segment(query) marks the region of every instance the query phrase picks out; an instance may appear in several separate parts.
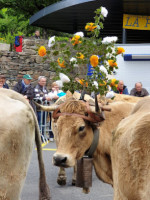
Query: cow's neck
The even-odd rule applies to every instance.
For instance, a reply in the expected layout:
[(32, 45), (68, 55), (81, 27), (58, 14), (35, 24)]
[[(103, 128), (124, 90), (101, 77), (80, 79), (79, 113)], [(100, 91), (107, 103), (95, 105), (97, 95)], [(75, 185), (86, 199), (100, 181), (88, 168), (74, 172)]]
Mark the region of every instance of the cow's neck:
[(113, 185), (112, 173), (111, 156), (111, 152), (112, 136), (112, 132), (123, 118), (127, 117), (131, 111), (134, 105), (135, 104), (132, 104), (120, 102), (121, 103), (114, 103), (111, 105), (110, 106), (112, 110), (113, 111), (105, 113), (106, 117), (106, 119), (100, 127), (100, 132), (99, 143), (96, 150), (94, 154), (94, 158), (93, 160), (96, 173), (99, 178), (105, 182), (110, 184)]

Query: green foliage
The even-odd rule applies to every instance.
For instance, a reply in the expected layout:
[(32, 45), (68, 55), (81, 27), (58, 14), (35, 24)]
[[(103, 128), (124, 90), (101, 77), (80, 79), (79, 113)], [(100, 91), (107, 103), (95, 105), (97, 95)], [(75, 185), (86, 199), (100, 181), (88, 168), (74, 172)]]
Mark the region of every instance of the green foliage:
[(20, 35), (27, 35), (32, 34), (30, 33), (34, 31), (33, 27), (29, 26), (29, 20), (24, 19), (24, 15), (15, 16), (13, 10), (5, 8), (5, 9), (0, 10), (0, 16), (1, 14), (0, 23), (0, 37), (4, 38), (6, 41), (6, 43), (14, 43), (15, 36)]
[(20, 1), (16, 0), (0, 0), (0, 9), (6, 8), (10, 8), (14, 10), (15, 12), (16, 10), (16, 15), (18, 15), (23, 14), (26, 18), (27, 19), (34, 14), (45, 7), (57, 2), (61, 0), (41, 0), (43, 1), (37, 0), (18, 0)]

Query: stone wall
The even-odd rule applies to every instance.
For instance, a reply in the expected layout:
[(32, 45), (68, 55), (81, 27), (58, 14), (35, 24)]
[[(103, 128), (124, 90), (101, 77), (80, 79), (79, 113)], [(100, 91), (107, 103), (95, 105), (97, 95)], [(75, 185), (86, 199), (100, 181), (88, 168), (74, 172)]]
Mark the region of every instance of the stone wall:
[[(41, 45), (44, 45), (47, 49), (47, 45), (48, 41), (40, 39), (37, 40), (33, 39), (24, 39), (23, 42), (23, 50), (22, 52), (8, 51), (4, 51), (0, 49), (0, 74), (4, 74), (7, 78), (7, 82), (11, 89), (13, 87), (16, 82), (20, 79), (21, 79), (24, 74), (29, 74), (32, 76), (34, 85), (37, 84), (37, 80), (39, 76), (46, 76), (47, 78), (47, 86), (50, 90), (51, 86), (52, 81), (53, 83), (53, 77), (55, 76), (55, 72), (50, 65), (48, 60), (47, 59), (44, 63), (42, 58), (38, 55), (37, 50)], [(81, 67), (77, 69), (79, 74), (82, 74), (80, 75), (87, 73), (84, 71), (86, 71), (85, 67)]]

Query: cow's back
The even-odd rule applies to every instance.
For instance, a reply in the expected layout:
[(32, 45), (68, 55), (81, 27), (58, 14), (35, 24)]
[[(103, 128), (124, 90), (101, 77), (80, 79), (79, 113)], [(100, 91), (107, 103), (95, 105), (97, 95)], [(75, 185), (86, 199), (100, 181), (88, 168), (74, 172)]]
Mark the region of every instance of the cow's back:
[(0, 199), (13, 200), (19, 200), (19, 197), (22, 187), (24, 181), (26, 176), (27, 170), (31, 156), (35, 134), (35, 128), (33, 116), (29, 109), (25, 104), (20, 101), (12, 99), (5, 95), (1, 94), (0, 99), (0, 113), (1, 111), (0, 118)]
[(121, 199), (124, 200), (126, 199), (131, 200), (145, 200), (149, 199), (150, 195), (150, 161), (149, 157), (150, 153), (150, 99), (146, 99), (138, 102), (133, 111), (130, 115), (119, 124), (114, 134), (113, 138), (112, 155), (113, 177), (114, 183), (115, 195), (114, 199), (117, 200)]

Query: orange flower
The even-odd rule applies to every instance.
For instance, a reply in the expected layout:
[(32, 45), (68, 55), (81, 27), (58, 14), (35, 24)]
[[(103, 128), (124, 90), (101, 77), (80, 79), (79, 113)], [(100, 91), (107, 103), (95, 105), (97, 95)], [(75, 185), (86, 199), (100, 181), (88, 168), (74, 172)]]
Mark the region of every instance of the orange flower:
[(75, 35), (71, 40), (73, 46), (82, 42), (81, 40), (80, 42), (80, 38), (81, 38), (79, 35)]
[(105, 86), (106, 84), (106, 82), (104, 80), (103, 83), (99, 83), (99, 86)]
[(119, 85), (115, 82), (118, 80), (114, 79), (111, 79), (110, 87), (111, 86), (117, 87)]
[(115, 62), (113, 61), (115, 60), (108, 60), (108, 62), (111, 68), (112, 67), (117, 67), (117, 63)]
[(58, 58), (58, 60), (57, 61), (59, 66), (63, 68), (67, 67), (65, 66), (65, 62), (62, 58)]
[(89, 23), (85, 26), (85, 30), (88, 31), (92, 31), (96, 28), (98, 27), (93, 23)]
[(43, 46), (41, 46), (38, 51), (38, 54), (42, 57), (46, 55), (46, 48)]
[(93, 67), (96, 67), (98, 64), (98, 59), (99, 59), (97, 55), (92, 55), (90, 58), (90, 62)]
[(77, 58), (84, 59), (84, 55), (81, 53), (76, 53), (78, 54)]
[(122, 47), (118, 47), (117, 50), (117, 54), (121, 54), (125, 52), (125, 49)]
[(88, 82), (84, 82), (86, 81), (84, 79), (80, 79), (82, 80), (79, 80), (79, 83), (84, 86), (88, 87)]

